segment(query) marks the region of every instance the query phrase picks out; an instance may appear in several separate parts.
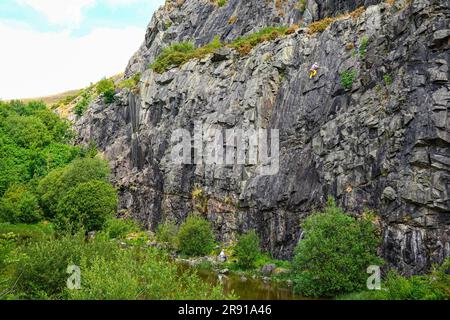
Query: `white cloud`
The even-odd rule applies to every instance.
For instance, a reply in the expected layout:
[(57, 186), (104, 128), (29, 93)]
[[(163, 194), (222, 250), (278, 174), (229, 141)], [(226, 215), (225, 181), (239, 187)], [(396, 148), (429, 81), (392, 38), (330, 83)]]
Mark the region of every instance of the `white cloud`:
[(106, 76), (111, 76), (124, 70), (129, 59), (137, 49), (144, 37), (145, 30), (133, 27), (118, 29), (107, 28), (94, 30), (90, 33), (82, 37), (72, 37), (68, 31), (58, 32), (38, 32), (26, 27), (18, 25), (13, 26), (9, 23), (0, 22), (0, 43), (2, 48), (0, 62), (0, 98), (4, 99), (38, 97), (84, 87)]
[(79, 26), (83, 20), (85, 10), (93, 6), (98, 3), (102, 3), (113, 8), (122, 7), (141, 2), (144, 2), (148, 0), (17, 0), (15, 1), (21, 5), (29, 6), (46, 17), (51, 24), (71, 28), (75, 28)]
[(49, 22), (53, 24), (72, 28), (79, 26), (83, 19), (83, 10), (95, 4), (96, 0), (63, 0), (65, 1), (57, 0), (17, 0), (18, 4), (25, 5), (32, 7), (35, 10), (46, 16)]
[(142, 2), (142, 0), (103, 0), (104, 2), (110, 6), (125, 6), (140, 2)]

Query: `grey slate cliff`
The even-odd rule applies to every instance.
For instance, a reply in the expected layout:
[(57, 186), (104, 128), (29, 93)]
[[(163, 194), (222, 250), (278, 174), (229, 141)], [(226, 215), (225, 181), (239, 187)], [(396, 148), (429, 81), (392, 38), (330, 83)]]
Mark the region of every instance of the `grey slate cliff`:
[[(448, 65), (449, 57), (449, 10), (447, 1), (415, 0), (401, 8), (381, 3), (370, 6), (359, 18), (338, 20), (322, 33), (310, 35), (302, 28), (284, 38), (260, 44), (244, 57), (229, 48), (201, 60), (194, 60), (160, 75), (146, 68), (165, 45), (174, 41), (193, 39), (198, 45), (206, 43), (216, 34), (227, 40), (271, 24), (302, 24), (303, 18), (292, 6), (295, 1), (285, 1), (285, 13), (281, 16), (272, 2), (230, 0), (222, 9), (211, 5), (209, 1), (187, 0), (179, 8), (169, 3), (157, 12), (149, 26), (145, 42), (128, 66), (126, 74), (143, 71), (138, 94), (121, 91), (115, 104), (105, 105), (98, 99), (76, 124), (82, 144), (94, 140), (111, 164), (116, 184), (120, 191), (120, 207), (153, 229), (166, 218), (181, 222), (199, 204), (191, 195), (195, 187), (205, 191), (205, 214), (215, 227), (218, 237), (224, 241), (232, 240), (236, 234), (254, 228), (260, 234), (265, 248), (280, 258), (289, 258), (301, 235), (300, 222), (310, 213), (324, 204), (329, 194), (351, 214), (359, 215), (367, 208), (377, 213), (382, 227), (381, 253), (389, 264), (406, 274), (424, 273), (432, 265), (450, 255), (450, 137)], [(178, 128), (193, 130), (194, 120), (211, 127), (254, 127), (280, 129), (280, 172), (272, 176), (258, 175), (257, 166), (174, 165), (170, 160), (172, 150), (171, 133)], [(308, 1), (308, 6), (319, 18), (355, 8), (365, 1), (327, 1)], [(356, 79), (350, 91), (342, 87), (340, 73), (356, 69)], [(365, 37), (369, 40), (366, 55), (354, 54), (351, 48)], [(322, 66), (317, 78), (310, 81), (307, 70), (315, 61)], [(231, 27), (227, 21), (234, 14), (242, 17)]]

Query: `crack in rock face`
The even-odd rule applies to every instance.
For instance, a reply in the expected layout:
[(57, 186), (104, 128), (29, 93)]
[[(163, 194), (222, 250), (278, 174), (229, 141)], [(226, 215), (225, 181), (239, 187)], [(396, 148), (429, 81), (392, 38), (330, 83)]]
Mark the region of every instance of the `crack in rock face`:
[[(221, 9), (206, 1), (188, 0), (183, 2), (170, 1), (155, 14), (149, 26), (144, 44), (130, 61), (126, 74), (142, 72), (138, 93), (120, 92), (115, 103), (108, 105), (97, 99), (76, 123), (82, 144), (93, 140), (111, 163), (115, 182), (120, 192), (120, 207), (152, 229), (167, 218), (182, 222), (192, 210), (201, 211), (212, 223), (221, 241), (231, 241), (241, 232), (255, 228), (263, 240), (263, 246), (278, 258), (290, 258), (302, 232), (300, 224), (312, 211), (323, 206), (330, 194), (349, 213), (360, 216), (367, 208), (377, 213), (382, 227), (382, 255), (389, 264), (407, 275), (423, 273), (450, 255), (450, 145), (448, 64), (449, 8), (440, 0), (415, 0), (399, 9), (377, 1), (308, 1), (308, 8), (314, 9), (315, 19), (336, 15), (365, 4), (366, 10), (359, 17), (339, 19), (321, 33), (309, 34), (304, 27), (282, 38), (258, 44), (246, 57), (228, 48), (159, 74), (147, 68), (164, 47), (173, 42), (192, 39), (198, 45), (205, 45), (218, 34), (222, 41), (229, 41), (269, 25), (290, 25), (306, 18), (292, 7), (293, 1), (283, 2), (283, 15), (272, 5), (256, 6), (256, 0), (246, 1), (231, 0)], [(274, 175), (262, 175), (258, 169), (262, 164), (226, 165), (200, 163), (179, 165), (170, 158), (177, 143), (170, 138), (177, 129), (184, 129), (194, 137), (196, 122), (210, 129), (279, 129), (279, 170)], [(320, 67), (317, 77), (310, 79), (309, 69), (316, 62)], [(204, 195), (200, 200), (192, 197), (194, 188), (201, 188)], [(349, 86), (344, 84), (343, 75), (352, 80)], [(229, 19), (238, 14), (235, 24)]]

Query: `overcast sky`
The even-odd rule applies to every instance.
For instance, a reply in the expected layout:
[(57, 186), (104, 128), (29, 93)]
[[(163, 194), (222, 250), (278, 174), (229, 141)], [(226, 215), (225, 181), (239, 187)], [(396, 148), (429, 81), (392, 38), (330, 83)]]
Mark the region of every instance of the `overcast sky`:
[(0, 0), (0, 99), (27, 98), (44, 96), (69, 90), (82, 88), (107, 76), (111, 76), (124, 70), (131, 55), (138, 49), (144, 38), (146, 27), (155, 11), (165, 0)]

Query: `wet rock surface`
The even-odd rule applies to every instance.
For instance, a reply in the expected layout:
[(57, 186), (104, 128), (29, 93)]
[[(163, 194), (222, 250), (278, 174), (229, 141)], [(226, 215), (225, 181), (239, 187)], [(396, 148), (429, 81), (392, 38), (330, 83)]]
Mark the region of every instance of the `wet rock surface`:
[[(279, 16), (275, 7), (254, 9), (251, 1), (230, 1), (224, 8), (218, 8), (206, 1), (187, 0), (181, 7), (165, 8), (157, 12), (151, 23), (143, 46), (130, 62), (127, 73), (143, 71), (138, 94), (120, 92), (116, 103), (106, 106), (98, 99), (76, 124), (83, 144), (93, 140), (111, 163), (115, 181), (120, 193), (120, 207), (153, 229), (165, 218), (182, 222), (192, 210), (197, 210), (200, 204), (191, 195), (195, 187), (204, 190), (201, 206), (223, 242), (234, 240), (237, 233), (255, 228), (263, 240), (263, 246), (278, 258), (290, 258), (301, 234), (300, 222), (310, 213), (324, 204), (328, 195), (334, 196), (342, 207), (356, 215), (369, 208), (379, 215), (383, 231), (381, 252), (389, 264), (406, 274), (423, 273), (450, 254), (450, 143), (448, 66), (449, 10), (445, 1), (417, 0), (401, 9), (383, 4), (370, 6), (359, 18), (339, 20), (321, 34), (307, 35), (302, 29), (284, 38), (260, 44), (244, 57), (232, 50), (223, 50), (202, 60), (194, 60), (160, 75), (144, 68), (167, 42), (191, 38), (198, 44), (207, 43), (217, 34), (226, 40), (270, 24), (276, 16), (281, 24), (296, 23), (302, 16), (290, 11), (288, 0), (285, 15)], [(195, 120), (211, 128), (263, 128), (280, 130), (280, 171), (272, 176), (259, 175), (258, 165), (225, 166), (221, 165), (176, 165), (170, 159), (175, 144), (170, 137), (179, 127), (193, 132)], [(340, 13), (342, 1), (316, 1), (318, 15)], [(342, 86), (340, 73), (356, 70), (355, 82), (349, 91)], [(230, 27), (227, 23), (232, 10), (250, 20)], [(309, 79), (308, 70), (315, 61), (322, 67), (314, 80)], [(364, 37), (368, 40), (365, 54), (353, 53), (352, 47), (358, 47)], [(359, 5), (360, 1), (345, 1), (350, 9)], [(170, 18), (172, 25), (165, 30), (161, 23)]]

